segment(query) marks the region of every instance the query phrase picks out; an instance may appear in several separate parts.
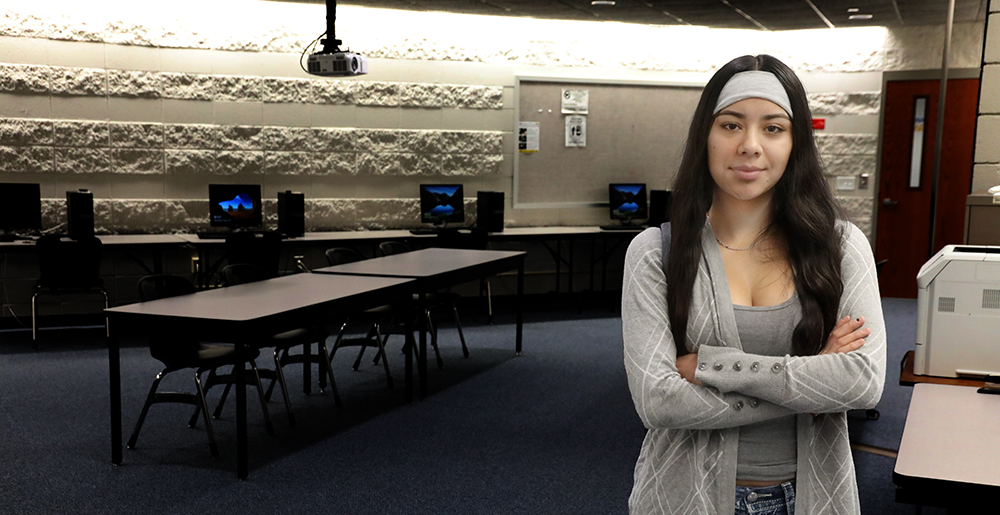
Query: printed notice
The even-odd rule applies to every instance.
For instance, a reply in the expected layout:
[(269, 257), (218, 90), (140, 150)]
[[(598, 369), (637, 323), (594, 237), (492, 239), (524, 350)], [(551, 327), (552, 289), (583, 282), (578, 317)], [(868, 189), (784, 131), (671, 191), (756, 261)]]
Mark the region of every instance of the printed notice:
[(566, 117), (565, 134), (565, 147), (586, 147), (586, 116), (575, 115)]
[(589, 114), (589, 90), (582, 90), (562, 89), (562, 95), (561, 110), (562, 114)]
[(523, 122), (519, 122), (518, 137), (518, 150), (522, 153), (533, 153), (539, 151), (540, 129), (540, 122)]

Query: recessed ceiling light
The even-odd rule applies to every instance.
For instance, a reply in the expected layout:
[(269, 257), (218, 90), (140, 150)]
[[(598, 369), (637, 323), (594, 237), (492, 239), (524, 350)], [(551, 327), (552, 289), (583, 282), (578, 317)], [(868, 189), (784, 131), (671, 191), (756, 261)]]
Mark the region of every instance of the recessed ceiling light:
[(592, 0), (590, 5), (597, 6), (612, 6), (616, 5), (616, 2), (611, 0)]
[(873, 18), (873, 14), (854, 14), (849, 16), (849, 20), (868, 20)]
[(855, 13), (859, 12), (859, 8), (848, 8), (847, 11), (849, 13)]

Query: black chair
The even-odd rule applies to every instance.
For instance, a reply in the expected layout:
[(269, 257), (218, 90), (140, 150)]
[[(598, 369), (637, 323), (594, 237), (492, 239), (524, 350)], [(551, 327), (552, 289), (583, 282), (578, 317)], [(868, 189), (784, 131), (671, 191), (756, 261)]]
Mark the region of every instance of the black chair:
[[(442, 306), (450, 307), (459, 334), (464, 358), (469, 356), (460, 319), (457, 308), (457, 301), (461, 298), (458, 294), (447, 292), (432, 292), (424, 294), (423, 316), (419, 317), (417, 327), (429, 332), (431, 336), (431, 343), (436, 355), (438, 368), (443, 368), (443, 361), (439, 351), (437, 339), (437, 329), (432, 316), (434, 310)], [(386, 241), (379, 244), (379, 251), (384, 256), (403, 253), (411, 251), (410, 247), (404, 243), (396, 241)], [(413, 295), (414, 302), (418, 301), (418, 295)]]
[[(134, 449), (142, 426), (151, 405), (165, 402), (193, 404), (196, 408), (189, 421), (189, 427), (195, 427), (200, 413), (204, 413), (205, 425), (212, 457), (218, 457), (218, 452), (205, 395), (210, 383), (218, 381), (216, 368), (226, 366), (244, 366), (238, 362), (235, 346), (231, 345), (202, 343), (183, 334), (167, 334), (160, 332), (149, 335), (150, 354), (166, 366), (155, 377), (132, 434), (127, 443), (128, 449)], [(164, 275), (152, 275), (141, 278), (138, 284), (140, 300), (147, 301), (195, 293), (195, 286), (183, 277)], [(160, 382), (167, 374), (184, 369), (195, 369), (194, 377), (197, 390), (196, 394), (180, 392), (157, 392)], [(265, 421), (270, 435), (273, 431), (254, 359), (260, 354), (254, 349), (247, 357), (253, 371)], [(203, 384), (201, 377), (206, 370), (210, 372), (207, 384)]]
[(60, 235), (44, 235), (37, 240), (36, 248), (40, 273), (32, 298), (32, 341), (33, 349), (37, 349), (37, 298), (43, 294), (65, 294), (69, 293), (95, 294), (99, 293), (103, 295), (106, 309), (108, 305), (108, 296), (100, 276), (100, 267), (102, 255), (102, 241), (95, 236), (73, 239)]
[[(331, 362), (338, 349), (345, 347), (357, 346), (361, 348), (353, 365), (353, 370), (357, 371), (365, 351), (369, 347), (378, 347), (378, 352), (377, 356), (381, 356), (387, 382), (390, 389), (394, 386), (393, 381), (385, 353), (383, 336), (382, 329), (383, 325), (391, 328), (397, 311), (392, 305), (383, 305), (365, 311), (362, 315), (349, 318), (342, 323), (334, 344), (330, 352)], [(330, 266), (334, 266), (364, 260), (365, 258), (358, 252), (349, 248), (338, 247), (325, 250), (325, 255)], [(360, 319), (367, 323), (369, 327), (364, 337), (346, 338), (344, 336), (349, 323)], [(384, 338), (388, 339), (388, 334), (385, 334)]]
[[(303, 363), (307, 368), (312, 362), (319, 365), (321, 392), (326, 386), (327, 376), (338, 408), (342, 404), (336, 385), (325, 341), (331, 335), (323, 326), (294, 329), (273, 335), (264, 335), (258, 340), (251, 343), (258, 349), (265, 348), (273, 348), (274, 371), (264, 369), (260, 371), (261, 377), (272, 379), (265, 393), (265, 399), (270, 399), (276, 382), (280, 384), (290, 425), (295, 425), (294, 414), (292, 410), (286, 380), (282, 369), (286, 364)], [(227, 265), (222, 271), (225, 284), (229, 286), (254, 282), (271, 278), (268, 271), (254, 264), (244, 263)], [(317, 343), (319, 354), (313, 355), (307, 351), (312, 343)], [(228, 393), (228, 385), (216, 409), (221, 410)], [(303, 346), (303, 354), (290, 354), (290, 349), (297, 346)], [(304, 382), (304, 392), (308, 394), (311, 390), (307, 373)]]
[(240, 231), (228, 235), (225, 240), (226, 258), (228, 264), (250, 264), (255, 265), (266, 270), (270, 277), (278, 277), (281, 248), (281, 235), (274, 231)]
[[(440, 231), (434, 239), (432, 245), (433, 247), (444, 248), (478, 250), (488, 250), (488, 231), (478, 228), (472, 228), (468, 231), (450, 230), (446, 230)], [(484, 277), (480, 279), (479, 296), (486, 295), (487, 305), (487, 316), (489, 325), (493, 325), (493, 313), (492, 306), (491, 285), (488, 279)]]

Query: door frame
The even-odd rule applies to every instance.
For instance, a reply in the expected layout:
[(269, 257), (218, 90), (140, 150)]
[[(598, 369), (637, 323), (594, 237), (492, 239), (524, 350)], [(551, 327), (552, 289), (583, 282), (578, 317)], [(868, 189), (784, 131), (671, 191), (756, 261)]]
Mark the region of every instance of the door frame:
[[(884, 133), (884, 119), (887, 85), (891, 81), (941, 80), (941, 69), (931, 69), (927, 70), (887, 71), (882, 73), (878, 127), (878, 140), (876, 152), (876, 177), (869, 181), (873, 208), (871, 224), (871, 242), (874, 254), (877, 240), (878, 220), (881, 206), (879, 197), (882, 175), (882, 157)], [(980, 96), (981, 94), (981, 70), (977, 68), (948, 68), (948, 79), (980, 79)], [(928, 133), (927, 137), (935, 137)], [(977, 98), (977, 112), (979, 102)]]

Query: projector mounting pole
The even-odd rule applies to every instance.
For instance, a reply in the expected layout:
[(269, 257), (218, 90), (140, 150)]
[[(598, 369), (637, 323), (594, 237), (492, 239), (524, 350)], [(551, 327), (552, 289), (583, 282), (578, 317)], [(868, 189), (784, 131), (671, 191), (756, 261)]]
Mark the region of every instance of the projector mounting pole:
[(339, 46), (343, 42), (335, 37), (336, 9), (336, 0), (326, 0), (327, 16), (327, 25), (326, 38), (321, 40), (324, 49), (319, 53), (324, 54), (328, 54), (340, 52)]

